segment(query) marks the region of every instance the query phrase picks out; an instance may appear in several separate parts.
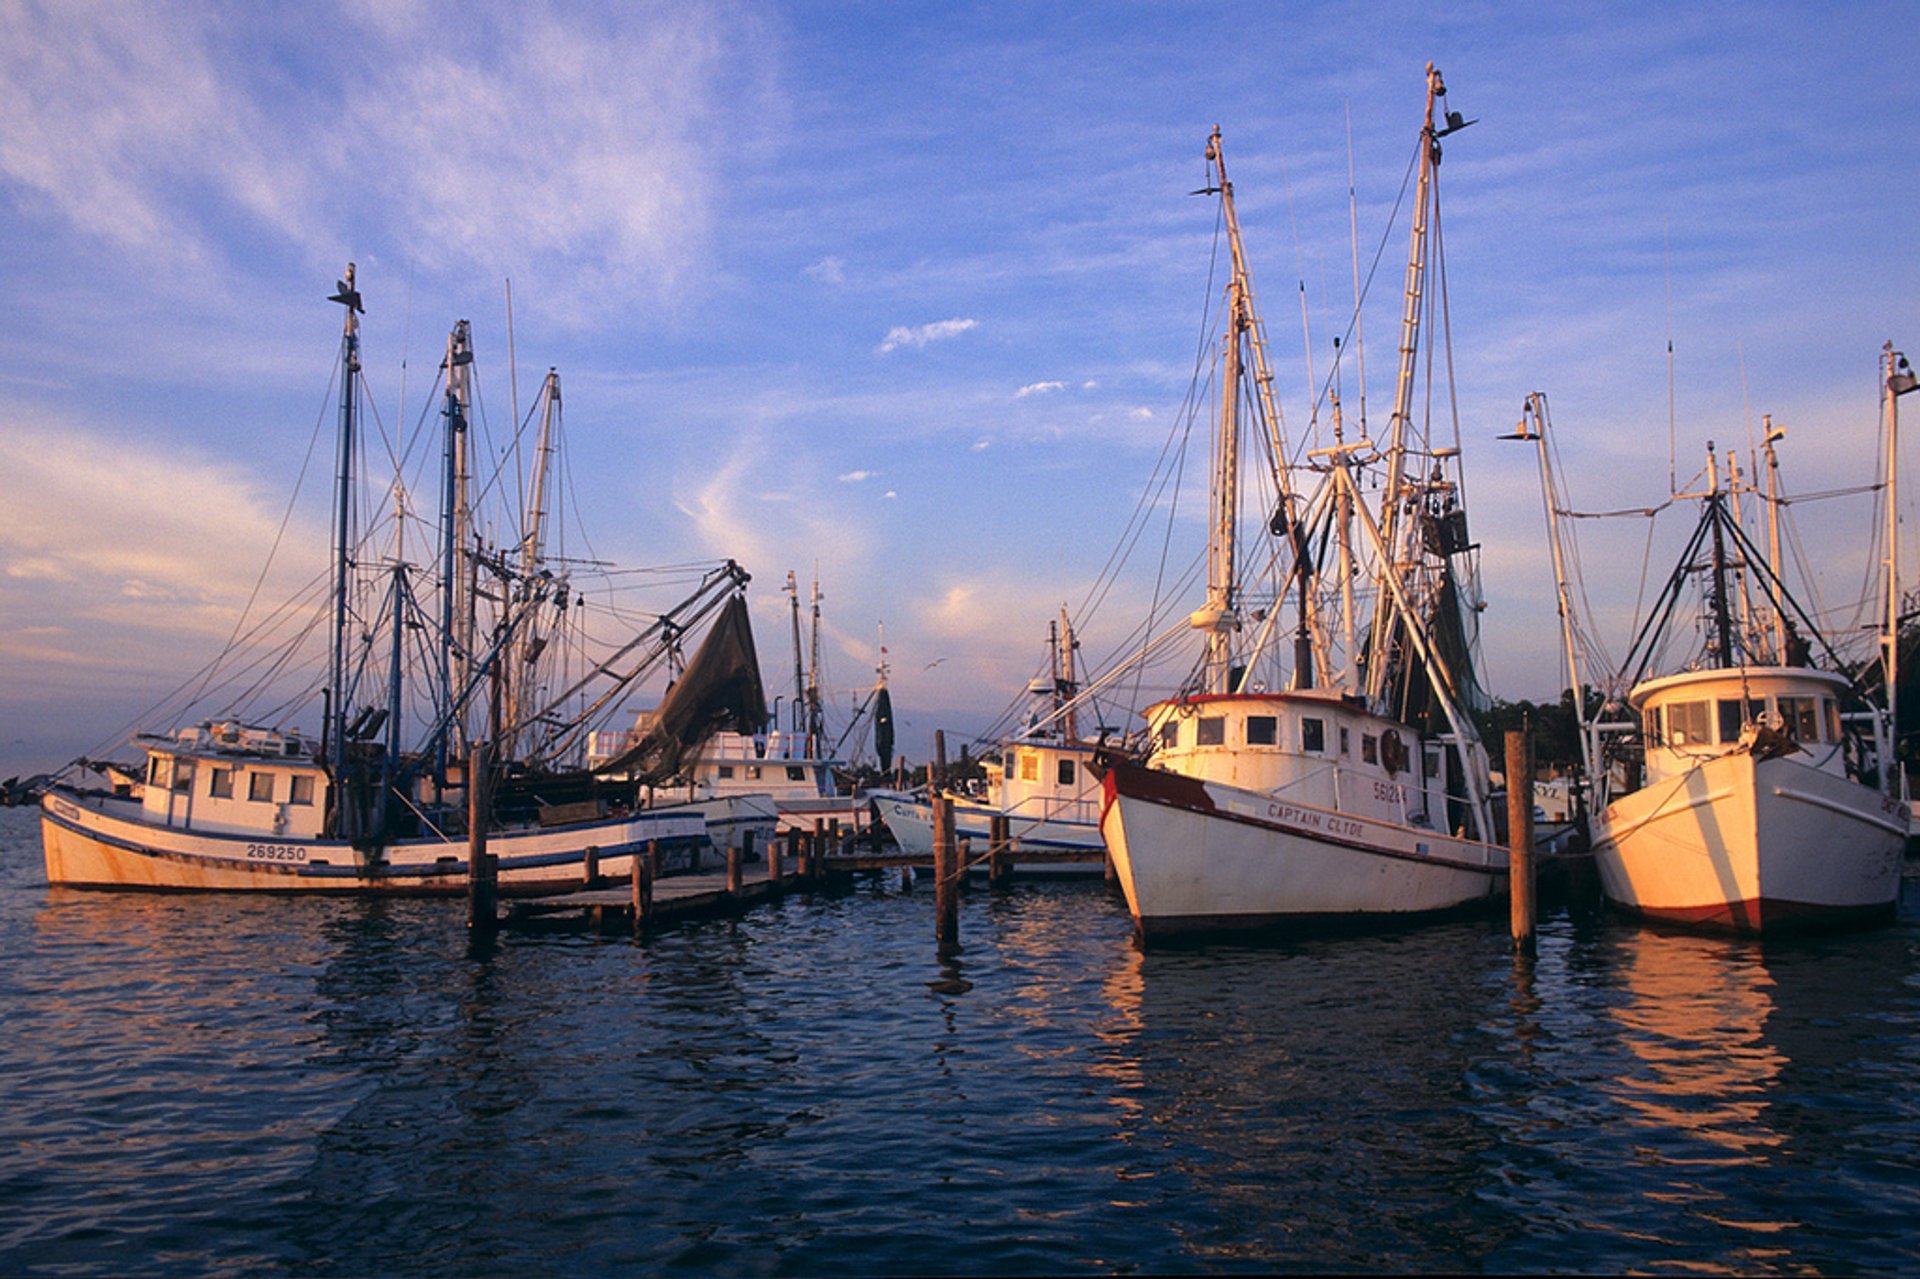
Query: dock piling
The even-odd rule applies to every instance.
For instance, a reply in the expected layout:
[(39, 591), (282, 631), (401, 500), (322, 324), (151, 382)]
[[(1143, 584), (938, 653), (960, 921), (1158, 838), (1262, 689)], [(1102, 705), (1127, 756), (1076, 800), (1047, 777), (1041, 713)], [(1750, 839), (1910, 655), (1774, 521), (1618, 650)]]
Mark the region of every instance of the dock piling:
[(996, 889), (1005, 887), (1011, 878), (1011, 856), (1010, 819), (1004, 814), (997, 814), (990, 818), (989, 851), (989, 886)]
[(1509, 869), (1511, 931), (1516, 948), (1528, 952), (1534, 950), (1536, 901), (1533, 856), (1533, 755), (1530, 729), (1524, 729), (1506, 733), (1506, 772), (1508, 803)]
[(743, 884), (743, 848), (729, 840), (726, 847), (726, 891), (728, 896), (736, 898), (741, 895)]
[(490, 764), (488, 747), (484, 743), (474, 747), (470, 759), (467, 779), (469, 840), (468, 863), (470, 937), (477, 940), (491, 937), (498, 929), (496, 860), (487, 850), (490, 813), (490, 798), (488, 782)]
[(583, 850), (583, 887), (591, 890), (600, 887), (599, 860), (599, 847), (590, 845)]
[(950, 800), (943, 793), (935, 791), (933, 795), (934, 853), (934, 874), (936, 894), (936, 938), (939, 951), (945, 955), (958, 949), (958, 901), (961, 853), (955, 842), (954, 818)]

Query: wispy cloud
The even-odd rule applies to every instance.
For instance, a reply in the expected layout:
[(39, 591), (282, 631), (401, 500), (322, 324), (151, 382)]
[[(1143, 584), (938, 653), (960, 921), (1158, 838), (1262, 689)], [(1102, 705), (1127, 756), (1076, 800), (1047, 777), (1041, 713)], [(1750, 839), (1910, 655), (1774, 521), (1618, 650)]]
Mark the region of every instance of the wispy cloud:
[(1028, 384), (1021, 387), (1015, 392), (1015, 398), (1025, 398), (1029, 396), (1065, 389), (1064, 381), (1041, 381)]
[(951, 338), (977, 327), (977, 321), (971, 318), (954, 318), (913, 327), (897, 326), (890, 329), (878, 349), (882, 353), (890, 352), (902, 346), (923, 348), (931, 342)]
[(611, 21), (533, 7), (483, 5), (462, 20), (467, 38), (446, 39), (445, 13), (430, 5), (361, 6), (342, 21), (352, 60), (294, 93), (261, 69), (253, 47), (294, 37), (270, 11), (259, 11), (240, 40), (217, 11), (9, 6), (0, 17), (0, 183), (31, 194), (41, 213), (137, 255), (223, 264), (211, 245), (234, 241), (236, 216), (251, 233), (330, 262), (349, 244), (398, 243), (410, 262), (428, 271), (534, 274), (547, 286), (533, 301), (577, 320), (635, 298), (673, 300), (705, 253), (722, 155), (776, 109), (770, 107), (759, 22), (721, 2), (692, 4)]
[(840, 483), (861, 483), (876, 476), (877, 472), (864, 469), (859, 469), (840, 474), (837, 478)]
[(829, 255), (803, 269), (803, 274), (823, 284), (832, 285), (840, 285), (845, 281), (843, 258)]
[(1131, 410), (1129, 415), (1132, 419), (1143, 421), (1150, 420), (1155, 416), (1153, 411), (1150, 407), (1140, 406)]
[(976, 452), (981, 452), (990, 448), (992, 443), (991, 438), (983, 438), (976, 440), (971, 447), (971, 451)]

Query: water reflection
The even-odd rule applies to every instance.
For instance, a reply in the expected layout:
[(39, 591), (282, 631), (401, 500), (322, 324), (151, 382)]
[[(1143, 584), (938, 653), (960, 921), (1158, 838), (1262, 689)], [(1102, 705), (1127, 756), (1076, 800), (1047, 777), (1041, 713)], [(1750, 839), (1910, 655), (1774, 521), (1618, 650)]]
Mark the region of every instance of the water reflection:
[(1758, 945), (1646, 928), (1627, 934), (1616, 946), (1618, 980), (1629, 998), (1609, 1011), (1631, 1061), (1614, 1082), (1613, 1092), (1634, 1122), (1664, 1138), (1681, 1133), (1715, 1147), (1715, 1152), (1676, 1148), (1667, 1141), (1648, 1147), (1649, 1159), (1686, 1164), (1728, 1164), (1758, 1160), (1784, 1139), (1766, 1123), (1769, 1092), (1786, 1059), (1765, 1037), (1774, 985)]

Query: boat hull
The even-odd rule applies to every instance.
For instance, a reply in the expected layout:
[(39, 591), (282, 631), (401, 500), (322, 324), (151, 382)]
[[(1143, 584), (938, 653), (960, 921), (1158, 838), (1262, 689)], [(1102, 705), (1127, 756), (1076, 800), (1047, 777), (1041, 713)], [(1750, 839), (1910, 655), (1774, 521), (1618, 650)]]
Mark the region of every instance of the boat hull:
[[(104, 889), (434, 896), (464, 894), (468, 889), (468, 860), (465, 840), (399, 840), (371, 856), (346, 842), (215, 833), (159, 827), (139, 819), (139, 804), (54, 790), (42, 800), (43, 848), (50, 885)], [(535, 895), (580, 887), (585, 878), (590, 848), (601, 877), (630, 877), (635, 855), (657, 843), (665, 869), (688, 867), (707, 838), (707, 821), (697, 810), (678, 807), (639, 811), (608, 820), (553, 828), (497, 831), (489, 837), (487, 851), (497, 859), (497, 888), (503, 896)]]
[[(932, 805), (908, 795), (875, 792), (872, 800), (903, 854), (930, 855), (933, 850)], [(1033, 820), (1010, 815), (1010, 834), (1020, 848), (1096, 852), (1105, 846), (1098, 824), (1081, 822)], [(954, 801), (955, 838), (971, 840), (982, 850), (991, 836), (990, 822), (1002, 813), (984, 804)], [(1076, 875), (1104, 875), (1104, 862), (1074, 863), (1020, 863), (1017, 852), (1012, 866), (1016, 873)]]
[(1102, 830), (1142, 941), (1269, 928), (1309, 921), (1352, 922), (1439, 914), (1482, 902), (1505, 889), (1507, 855), (1497, 846), (1294, 802), (1116, 760), (1106, 772)]
[(1905, 805), (1868, 787), (1788, 758), (1759, 759), (1742, 751), (1710, 759), (1680, 776), (1651, 785), (1612, 802), (1594, 823), (1594, 856), (1606, 898), (1627, 912), (1684, 925), (1748, 934), (1873, 923), (1893, 918), (1910, 819)]

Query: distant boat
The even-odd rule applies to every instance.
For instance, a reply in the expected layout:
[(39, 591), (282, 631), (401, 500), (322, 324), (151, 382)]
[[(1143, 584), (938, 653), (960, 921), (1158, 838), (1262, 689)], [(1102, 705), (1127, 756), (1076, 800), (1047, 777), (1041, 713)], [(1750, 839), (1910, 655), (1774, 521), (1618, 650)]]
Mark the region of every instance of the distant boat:
[[(812, 584), (810, 660), (803, 657), (803, 630), (796, 578), (791, 571), (786, 584), (792, 607), (795, 687), (790, 724), (783, 728), (776, 713), (754, 732), (722, 730), (709, 736), (684, 766), (683, 787), (673, 792), (686, 802), (703, 806), (725, 801), (754, 814), (755, 826), (785, 834), (814, 832), (817, 823), (836, 824), (845, 835), (868, 829), (873, 819), (870, 797), (843, 783), (850, 764), (840, 754), (851, 743), (862, 751), (866, 726), (872, 728), (880, 770), (891, 766), (893, 725), (884, 634), (880, 640), (876, 679), (838, 739), (829, 745), (825, 701), (821, 688), (821, 631), (819, 582)], [(626, 734), (595, 733), (588, 755), (599, 764), (626, 750), (646, 735), (654, 715), (644, 711)]]
[[(1099, 826), (1102, 783), (1092, 764), (1099, 744), (1080, 738), (1075, 717), (1074, 635), (1064, 609), (1058, 627), (1049, 627), (1049, 672), (1026, 689), (1034, 708), (1025, 727), (992, 745), (994, 753), (984, 761), (986, 780), (983, 795), (948, 789), (957, 838), (973, 841), (975, 854), (984, 854), (996, 817), (1007, 819), (1009, 836), (1020, 848), (1054, 852), (1091, 852), (1105, 849)], [(932, 853), (934, 840), (932, 805), (922, 793), (874, 791), (873, 803), (903, 852), (924, 855)], [(1021, 864), (1016, 857), (1013, 868), (1030, 873), (1102, 874), (1103, 863), (1054, 862)]]
[[(1300, 460), (1284, 435), (1218, 129), (1207, 143), (1211, 194), (1219, 195), (1231, 264), (1218, 369), (1207, 600), (1186, 622), (1204, 638), (1204, 654), (1185, 688), (1146, 709), (1145, 742), (1107, 758), (1102, 829), (1142, 940), (1285, 925), (1310, 918), (1346, 921), (1419, 916), (1483, 902), (1504, 888), (1508, 859), (1491, 823), (1487, 760), (1468, 707), (1479, 694), (1473, 652), (1479, 602), (1475, 547), (1467, 533), (1458, 447), (1416, 423), (1413, 390), (1421, 322), (1441, 293), (1434, 270), (1439, 245), (1429, 240), (1441, 139), (1472, 122), (1435, 112), (1447, 92), (1438, 71), (1428, 66), (1394, 410), (1386, 439), (1348, 438), (1337, 399), (1332, 400), (1332, 441)], [(1257, 481), (1240, 463), (1243, 409), (1267, 463), (1256, 479), (1273, 490), (1272, 547), (1243, 556), (1237, 533), (1242, 492)], [(1271, 594), (1256, 598), (1249, 569), (1273, 564)], [(1291, 668), (1279, 662), (1280, 636), (1293, 634)], [(1311, 477), (1311, 492), (1297, 488), (1296, 472)]]
[[(549, 373), (527, 509), (517, 545), (488, 549), (473, 522), (469, 437), (471, 344), (464, 321), (448, 343), (438, 548), (427, 566), (387, 555), (356, 534), (360, 298), (351, 264), (331, 300), (344, 307), (334, 527), (320, 733), (220, 717), (133, 738), (145, 761), (100, 787), (73, 773), (47, 788), (41, 803), (45, 861), (50, 884), (101, 888), (405, 894), (464, 893), (469, 872), (467, 812), (478, 782), (502, 894), (540, 893), (580, 883), (591, 864), (608, 876), (629, 874), (635, 857), (654, 847), (668, 868), (690, 865), (713, 838), (698, 807), (648, 803), (647, 782), (669, 776), (714, 728), (766, 715), (743, 599), (747, 575), (731, 562), (700, 572), (692, 596), (652, 621), (563, 690), (544, 676), (583, 601), (542, 549), (559, 380)], [(711, 621), (708, 634), (663, 707), (661, 729), (635, 749), (630, 779), (612, 779), (565, 762), (594, 716), (675, 651), (675, 640)], [(293, 659), (291, 646), (263, 666), (270, 674)], [(471, 758), (492, 760), (483, 775), (469, 776)], [(418, 730), (411, 745), (402, 739), (403, 716)], [(262, 679), (258, 665), (242, 672), (242, 682)], [(408, 506), (396, 484), (395, 519)], [(495, 608), (490, 624), (480, 619), (483, 600)]]
[[(1583, 748), (1596, 793), (1590, 838), (1607, 900), (1627, 912), (1674, 923), (1747, 934), (1890, 920), (1894, 915), (1912, 812), (1893, 744), (1899, 600), (1897, 538), (1896, 400), (1915, 383), (1889, 346), (1883, 368), (1887, 471), (1882, 489), (1886, 526), (1880, 662), (1854, 676), (1786, 585), (1780, 556), (1777, 433), (1769, 421), (1763, 451), (1767, 491), (1742, 484), (1735, 453), (1727, 455), (1725, 484), (1711, 446), (1701, 492), (1699, 521), (1619, 673), (1613, 679), (1638, 721), (1604, 722), (1605, 707), (1583, 725)], [(1550, 460), (1545, 396), (1534, 394), (1517, 436), (1538, 443), (1563, 617), (1572, 619), (1574, 606), (1560, 528), (1561, 503)], [(1705, 624), (1698, 648), (1678, 669), (1648, 670), (1672, 632), (1682, 593), (1699, 584)], [(1733, 504), (1743, 492), (1758, 497), (1768, 511), (1769, 547), (1763, 551), (1741, 526)], [(1583, 654), (1570, 623), (1562, 634), (1572, 677), (1580, 688)]]

